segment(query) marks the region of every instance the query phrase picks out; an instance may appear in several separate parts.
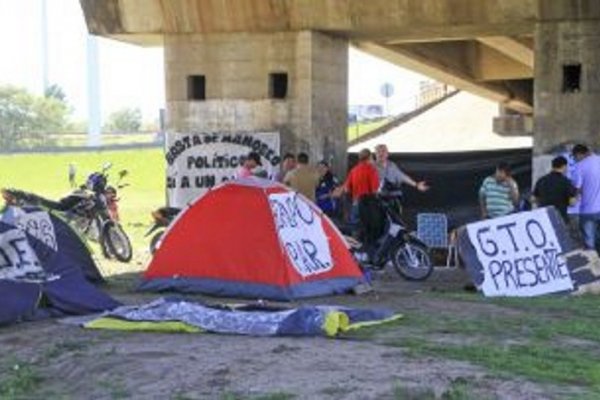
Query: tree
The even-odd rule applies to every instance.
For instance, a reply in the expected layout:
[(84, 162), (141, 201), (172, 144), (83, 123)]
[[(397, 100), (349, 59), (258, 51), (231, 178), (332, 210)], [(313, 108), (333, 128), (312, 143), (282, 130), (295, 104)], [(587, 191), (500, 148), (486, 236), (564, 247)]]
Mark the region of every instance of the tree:
[(107, 124), (105, 126), (105, 131), (116, 133), (133, 132), (139, 132), (142, 122), (142, 114), (139, 108), (124, 108), (114, 112), (109, 115)]
[(48, 144), (51, 140), (48, 134), (61, 132), (67, 124), (70, 110), (66, 103), (54, 97), (47, 97), (32, 95), (24, 89), (11, 86), (0, 86), (0, 148), (9, 150), (14, 149), (31, 147), (42, 144)]
[(56, 84), (53, 84), (46, 88), (44, 95), (47, 98), (53, 98), (58, 100), (63, 103), (66, 103), (66, 95), (64, 91), (60, 86)]

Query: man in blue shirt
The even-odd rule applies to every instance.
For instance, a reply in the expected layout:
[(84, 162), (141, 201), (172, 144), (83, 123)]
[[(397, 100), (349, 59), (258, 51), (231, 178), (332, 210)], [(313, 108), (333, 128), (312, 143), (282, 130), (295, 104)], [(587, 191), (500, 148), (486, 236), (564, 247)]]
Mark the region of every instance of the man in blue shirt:
[(598, 229), (600, 226), (600, 157), (592, 153), (588, 147), (582, 144), (574, 145), (572, 152), (577, 161), (576, 168), (574, 172), (573, 183), (580, 195), (580, 227), (583, 237), (586, 249), (597, 249)]

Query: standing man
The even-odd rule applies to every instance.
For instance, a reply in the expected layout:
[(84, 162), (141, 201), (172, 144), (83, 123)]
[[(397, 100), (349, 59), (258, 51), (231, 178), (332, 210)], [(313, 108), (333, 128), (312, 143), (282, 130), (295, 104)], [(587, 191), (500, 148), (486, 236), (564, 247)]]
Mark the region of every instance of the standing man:
[(316, 189), (316, 198), (317, 204), (325, 214), (332, 218), (337, 214), (338, 209), (337, 200), (332, 195), (334, 190), (339, 186), (339, 182), (330, 169), (329, 163), (324, 160), (319, 162), (317, 167), (319, 172), (320, 178), (319, 183)]
[(334, 191), (334, 196), (340, 196), (344, 191), (350, 194), (352, 200), (352, 204), (350, 216), (350, 223), (355, 224), (359, 223), (359, 202), (366, 197), (373, 196), (377, 193), (379, 186), (379, 178), (377, 168), (372, 164), (371, 151), (368, 149), (364, 149), (359, 152), (358, 156), (359, 162), (350, 171), (345, 182), (341, 187)]
[[(378, 172), (380, 184), (383, 190), (388, 191), (387, 195), (400, 197), (402, 196), (401, 185), (406, 184), (422, 192), (427, 191), (429, 188), (424, 180), (417, 182), (404, 172), (393, 162), (389, 160), (389, 154), (387, 146), (384, 144), (380, 144), (375, 147), (376, 157), (376, 165)], [(387, 183), (388, 188), (385, 187)]]
[(580, 229), (583, 236), (584, 244), (587, 249), (596, 249), (596, 244), (598, 236), (597, 230), (600, 225), (600, 157), (592, 153), (588, 147), (582, 144), (578, 144), (573, 147), (572, 153), (577, 162), (574, 174), (574, 184), (580, 194)]
[(575, 202), (577, 194), (577, 190), (569, 179), (565, 175), (567, 169), (568, 163), (567, 159), (561, 155), (552, 160), (552, 171), (548, 174), (539, 179), (535, 186), (533, 193), (536, 202), (540, 207), (553, 206), (559, 211), (565, 222), (568, 223), (567, 207)]
[[(567, 225), (571, 236), (580, 247), (583, 247), (583, 238), (581, 233), (579, 220), (580, 206), (580, 199), (578, 195), (575, 200), (567, 209), (568, 221)], [(575, 173), (577, 162), (572, 152), (574, 145), (567, 143), (565, 146), (565, 151), (561, 155), (567, 159), (567, 169), (565, 176), (574, 184)]]
[(510, 166), (506, 162), (502, 162), (497, 165), (495, 174), (484, 179), (479, 192), (481, 215), (482, 219), (494, 218), (510, 214), (515, 211), (515, 207), (518, 203), (519, 197), (518, 185), (511, 176)]
[(287, 185), (297, 192), (300, 193), (309, 199), (314, 202), (316, 201), (315, 192), (320, 180), (320, 176), (317, 169), (309, 165), (309, 156), (305, 153), (299, 153), (297, 157), (297, 162), (298, 164), (294, 170), (288, 172), (285, 177), (283, 183)]
[(281, 163), (281, 167), (279, 171), (275, 175), (272, 179), (278, 182), (283, 183), (284, 179), (288, 172), (292, 171), (296, 166), (296, 158), (294, 154), (290, 153), (286, 153), (283, 158)]

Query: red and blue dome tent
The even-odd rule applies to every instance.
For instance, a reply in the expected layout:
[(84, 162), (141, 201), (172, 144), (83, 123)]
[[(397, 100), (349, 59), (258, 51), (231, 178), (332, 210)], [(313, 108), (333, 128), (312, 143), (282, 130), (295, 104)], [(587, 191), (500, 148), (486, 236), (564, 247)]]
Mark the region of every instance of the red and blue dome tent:
[(345, 293), (364, 281), (363, 275), (348, 249), (345, 241), (333, 223), (308, 200), (278, 183), (254, 177), (227, 183), (212, 189), (192, 203), (181, 214), (165, 234), (143, 277), (139, 289), (154, 291), (171, 290), (190, 293), (201, 293), (218, 296), (278, 300), (285, 300)]

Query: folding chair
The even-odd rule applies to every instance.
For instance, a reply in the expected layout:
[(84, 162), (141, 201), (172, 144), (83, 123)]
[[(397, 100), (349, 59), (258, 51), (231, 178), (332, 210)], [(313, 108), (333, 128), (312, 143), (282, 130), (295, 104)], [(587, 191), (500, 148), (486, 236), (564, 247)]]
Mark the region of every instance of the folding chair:
[(446, 215), (442, 213), (422, 213), (417, 215), (417, 237), (426, 244), (429, 248), (436, 249), (443, 249), (447, 251), (446, 267), (449, 267), (452, 261), (453, 265), (458, 267), (458, 258), (457, 249), (455, 243), (455, 235), (450, 236), (448, 232), (448, 219)]

